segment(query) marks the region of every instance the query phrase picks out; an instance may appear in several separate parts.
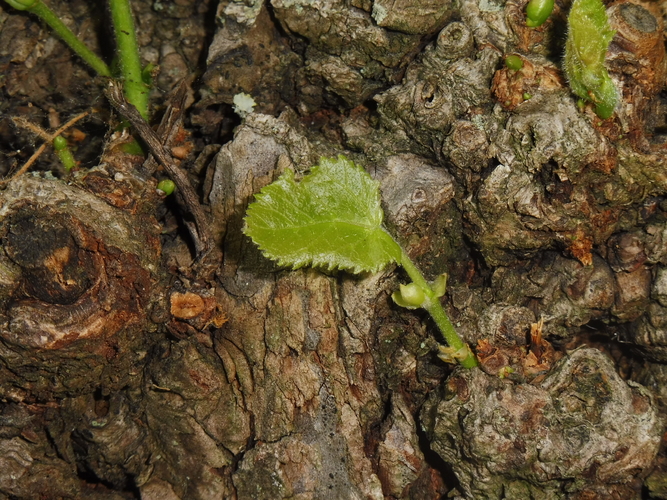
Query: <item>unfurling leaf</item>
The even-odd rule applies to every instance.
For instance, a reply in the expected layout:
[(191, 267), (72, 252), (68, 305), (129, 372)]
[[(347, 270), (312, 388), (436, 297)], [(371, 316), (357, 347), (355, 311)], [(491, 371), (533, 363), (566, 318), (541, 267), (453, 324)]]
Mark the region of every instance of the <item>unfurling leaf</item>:
[(275, 182), (263, 188), (247, 211), (245, 232), (259, 247), (266, 257), (276, 260), (281, 265), (297, 268), (309, 265), (331, 269), (345, 269), (356, 273), (369, 271), (376, 272), (392, 262), (401, 262), (401, 248), (382, 227), (383, 213), (381, 206), (378, 182), (372, 179), (365, 170), (341, 155), (337, 158), (322, 158), (319, 165), (312, 168), (311, 173), (296, 183), (293, 171), (288, 170)]
[(615, 33), (610, 27), (605, 7), (601, 0), (574, 0), (568, 18), (568, 35), (564, 62), (564, 66), (572, 91), (582, 99), (593, 102), (596, 106), (596, 114), (601, 118), (605, 119), (610, 117), (619, 101), (619, 94), (605, 67), (605, 56), (610, 43)]

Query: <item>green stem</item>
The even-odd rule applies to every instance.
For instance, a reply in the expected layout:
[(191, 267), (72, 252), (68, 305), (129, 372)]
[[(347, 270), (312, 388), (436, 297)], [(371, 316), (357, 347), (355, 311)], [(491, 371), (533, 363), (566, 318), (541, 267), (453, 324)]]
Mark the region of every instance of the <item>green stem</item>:
[[(440, 330), (445, 340), (450, 347), (457, 351), (468, 347), (465, 343), (458, 335), (448, 317), (439, 299), (429, 284), (419, 270), (410, 259), (406, 252), (402, 250), (401, 260), (401, 264), (413, 282), (423, 290), (427, 298), (423, 306), (432, 318)], [(462, 360), (460, 364), (466, 368), (472, 368), (479, 365), (471, 351), (468, 356)]]
[(39, 1), (27, 7), (25, 5), (21, 7), (15, 2), (7, 2), (21, 10), (26, 10), (36, 15), (49, 25), (54, 32), (78, 55), (94, 69), (99, 74), (103, 76), (111, 77), (111, 72), (108, 66), (83, 43), (76, 36), (58, 17), (47, 5)]
[(129, 0), (109, 0), (109, 5), (116, 37), (118, 58), (123, 79), (123, 88), (126, 99), (135, 106), (143, 118), (148, 120), (149, 89), (143, 81), (141, 64), (133, 19)]
[(69, 148), (67, 141), (63, 136), (59, 135), (53, 139), (52, 144), (56, 153), (61, 161), (66, 171), (69, 171), (76, 166), (76, 162)]

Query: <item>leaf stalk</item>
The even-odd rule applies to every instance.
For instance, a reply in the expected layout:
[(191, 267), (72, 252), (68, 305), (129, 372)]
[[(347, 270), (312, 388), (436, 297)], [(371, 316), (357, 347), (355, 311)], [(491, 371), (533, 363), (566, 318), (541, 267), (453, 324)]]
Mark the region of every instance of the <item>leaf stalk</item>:
[(475, 368), (478, 364), (474, 355), (455, 330), (444, 309), (436, 293), (432, 288), (404, 250), (401, 250), (401, 264), (413, 282), (422, 289), (427, 298), (424, 303), (423, 307), (430, 315), (442, 334), (449, 347), (456, 351), (467, 349), (468, 355), (459, 362), (464, 368)]

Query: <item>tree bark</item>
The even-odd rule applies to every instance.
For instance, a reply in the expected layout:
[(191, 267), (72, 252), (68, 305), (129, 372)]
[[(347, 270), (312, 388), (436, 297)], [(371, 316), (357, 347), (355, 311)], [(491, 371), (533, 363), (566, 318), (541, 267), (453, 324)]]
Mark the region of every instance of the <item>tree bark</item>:
[[(656, 498), (664, 498), (664, 453), (658, 454), (664, 422), (667, 285), (664, 82), (666, 77), (663, 16), (653, 5), (629, 0), (608, 6), (615, 37), (606, 58), (609, 71), (623, 98), (612, 118), (603, 121), (569, 92), (559, 62), (568, 5), (560, 1), (543, 28), (525, 27), (525, 0), (440, 2), (367, 0), (186, 2), (133, 4), (144, 58), (161, 66), (156, 83), (164, 91), (194, 70), (200, 75), (192, 108), (162, 138), (177, 159), (197, 151), (179, 165), (196, 190), (215, 243), (214, 266), (196, 261), (190, 213), (156, 193), (155, 165), (121, 152), (125, 135), (109, 136), (97, 165), (66, 175), (48, 164), (5, 185), (0, 203), (0, 498), (190, 499), (371, 498), (642, 498), (642, 487)], [(458, 331), (476, 351), (482, 368), (467, 370), (448, 366), (437, 358), (439, 334), (424, 313), (398, 309), (389, 296), (407, 277), (394, 267), (372, 276), (283, 269), (264, 258), (242, 231), (245, 212), (254, 195), (290, 167), (301, 177), (323, 157), (345, 153), (380, 182), (387, 227), (430, 279), (449, 273), (445, 306)], [(0, 10), (3, 110), (36, 120), (56, 103), (51, 86), (65, 98), (56, 109), (63, 116), (91, 105), (98, 88), (75, 59), (30, 18), (8, 8)], [(85, 2), (56, 3), (89, 42), (103, 22)], [(25, 147), (28, 135), (0, 122), (2, 143)], [(241, 118), (233, 113), (234, 95), (251, 94), (255, 111)], [(523, 67), (511, 70), (502, 63), (505, 54), (519, 55)], [(82, 142), (80, 155), (100, 147), (100, 137)], [(9, 146), (4, 146), (3, 172), (10, 168)]]

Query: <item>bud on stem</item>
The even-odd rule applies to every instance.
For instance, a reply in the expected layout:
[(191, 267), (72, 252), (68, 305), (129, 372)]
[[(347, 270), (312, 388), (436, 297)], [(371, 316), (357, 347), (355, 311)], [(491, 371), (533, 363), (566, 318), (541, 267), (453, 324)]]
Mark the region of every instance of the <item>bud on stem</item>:
[(399, 286), (400, 290), (392, 294), (392, 298), (397, 305), (407, 308), (412, 309), (424, 307), (426, 299), (425, 293), (419, 286), (414, 283), (411, 283), (407, 285), (402, 284)]

